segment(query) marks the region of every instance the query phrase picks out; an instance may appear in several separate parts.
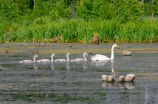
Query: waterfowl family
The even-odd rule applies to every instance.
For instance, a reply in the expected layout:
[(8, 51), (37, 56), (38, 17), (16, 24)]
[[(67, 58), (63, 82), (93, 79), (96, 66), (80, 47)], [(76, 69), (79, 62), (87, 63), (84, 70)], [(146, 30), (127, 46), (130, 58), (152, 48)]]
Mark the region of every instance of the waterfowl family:
[(87, 52), (84, 52), (83, 54), (83, 58), (77, 58), (70, 61), (87, 61), (86, 54), (88, 56)]
[(66, 55), (67, 59), (56, 59), (55, 62), (65, 62), (70, 61), (69, 56), (70, 55), (72, 55), (68, 52)]
[(30, 60), (25, 60), (19, 62), (21, 63), (31, 63), (36, 62), (36, 58), (38, 58), (38, 55), (34, 55), (33, 60), (34, 61)]
[(111, 58), (108, 57), (104, 55), (99, 54), (95, 54), (97, 55), (91, 57), (92, 62), (93, 61), (106, 60), (113, 60), (114, 58), (114, 47), (117, 47), (118, 48), (117, 44), (114, 44), (111, 49)]

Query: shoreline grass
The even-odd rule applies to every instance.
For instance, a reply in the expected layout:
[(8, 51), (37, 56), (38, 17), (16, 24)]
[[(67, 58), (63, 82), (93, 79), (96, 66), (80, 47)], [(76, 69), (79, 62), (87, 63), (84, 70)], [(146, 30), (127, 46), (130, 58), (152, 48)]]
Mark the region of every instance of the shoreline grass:
[(45, 21), (42, 17), (42, 20), (38, 19), (38, 21), (34, 21), (32, 22), (28, 21), (24, 21), (21, 23), (17, 23), (15, 22), (11, 23), (5, 22), (1, 23), (2, 30), (0, 30), (0, 43), (9, 42), (33, 42), (33, 37), (36, 41), (46, 39), (47, 43), (51, 39), (56, 39), (56, 42), (61, 43), (92, 43), (93, 34), (98, 34), (99, 39), (100, 43), (109, 43), (113, 42), (124, 43), (147, 43), (158, 42), (158, 27), (157, 20), (155, 19), (148, 19), (133, 21), (129, 21), (125, 23), (119, 23), (117, 19), (107, 20), (92, 20), (86, 21), (81, 19), (63, 20), (64, 19), (57, 21), (52, 21), (45, 19)]

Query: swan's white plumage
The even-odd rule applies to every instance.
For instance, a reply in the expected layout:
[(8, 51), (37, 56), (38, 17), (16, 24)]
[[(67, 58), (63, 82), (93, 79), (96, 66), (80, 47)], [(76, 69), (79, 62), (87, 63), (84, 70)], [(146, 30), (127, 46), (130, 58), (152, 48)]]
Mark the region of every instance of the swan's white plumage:
[(37, 62), (50, 62), (50, 60), (48, 59), (39, 59), (41, 60), (37, 60)]
[(117, 48), (119, 47), (115, 44), (114, 44), (111, 49), (111, 58), (110, 58), (104, 55), (99, 54), (95, 54), (97, 55), (91, 57), (91, 60), (94, 61), (98, 61), (109, 60), (113, 60), (114, 58), (114, 49), (113, 51), (114, 47), (118, 47)]
[(84, 56), (87, 55), (88, 56), (87, 52), (84, 52), (83, 54), (83, 58), (77, 58), (70, 61), (74, 62), (75, 60), (75, 62), (78, 61), (87, 61), (87, 58)]
[(53, 58), (55, 54), (53, 53), (51, 56), (51, 60), (47, 59), (42, 59), (36, 61), (38, 62), (53, 62)]
[(36, 62), (36, 57), (37, 59), (38, 55), (34, 55), (33, 60), (34, 61), (30, 60), (27, 60), (19, 61), (19, 63), (31, 63)]
[(69, 61), (69, 55), (72, 55), (68, 52), (66, 55), (67, 59), (56, 59), (55, 62), (65, 62)]
[(110, 58), (104, 55), (99, 54), (95, 54), (97, 55), (91, 57), (91, 60), (97, 60), (95, 61), (104, 60), (110, 60)]

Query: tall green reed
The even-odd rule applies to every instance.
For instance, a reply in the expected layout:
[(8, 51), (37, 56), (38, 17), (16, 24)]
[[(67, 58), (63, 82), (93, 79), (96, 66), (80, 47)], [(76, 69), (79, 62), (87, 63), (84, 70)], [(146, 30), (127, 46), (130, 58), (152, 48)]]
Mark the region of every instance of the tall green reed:
[(0, 36), (0, 42), (5, 41), (17, 41), (17, 42), (21, 41), (28, 42), (32, 42), (34, 37), (35, 40), (41, 40), (44, 38), (48, 40), (57, 37), (62, 37), (62, 39), (58, 38), (58, 42), (69, 43), (67, 42), (87, 43), (91, 43), (93, 38), (94, 34), (98, 34), (101, 43), (110, 42), (139, 42), (137, 43), (145, 42), (149, 42), (149, 43), (157, 41), (158, 35), (158, 28), (157, 19), (151, 20), (153, 19), (147, 19), (131, 22), (133, 21), (128, 21), (128, 22), (120, 24), (117, 20), (118, 19), (106, 20), (92, 20), (86, 21), (82, 19), (77, 19), (67, 20), (61, 19), (63, 20), (55, 21), (46, 21), (39, 24), (35, 22), (25, 21), (23, 22), (25, 23), (13, 23), (11, 24), (7, 23), (3, 23), (7, 25), (0, 30), (0, 34), (4, 34)]

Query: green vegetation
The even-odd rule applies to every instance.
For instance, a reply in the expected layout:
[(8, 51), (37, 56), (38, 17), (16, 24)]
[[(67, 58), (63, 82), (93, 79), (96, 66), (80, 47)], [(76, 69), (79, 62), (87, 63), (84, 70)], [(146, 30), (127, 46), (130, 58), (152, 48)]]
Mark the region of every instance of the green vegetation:
[(0, 44), (6, 41), (11, 42), (29, 42), (33, 41), (33, 37), (36, 41), (39, 40), (46, 39), (48, 42), (51, 38), (53, 42), (59, 42), (66, 43), (70, 42), (85, 43), (92, 43), (93, 36), (97, 34), (101, 43), (110, 42), (139, 42), (137, 43), (146, 42), (158, 42), (158, 17), (157, 19), (158, 11), (158, 0), (145, 0), (147, 1), (139, 0), (0, 0)]

